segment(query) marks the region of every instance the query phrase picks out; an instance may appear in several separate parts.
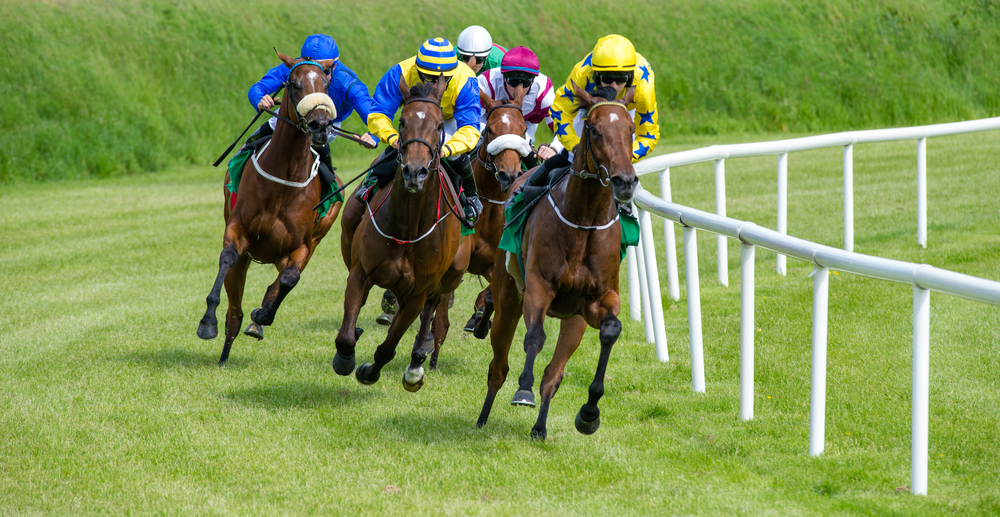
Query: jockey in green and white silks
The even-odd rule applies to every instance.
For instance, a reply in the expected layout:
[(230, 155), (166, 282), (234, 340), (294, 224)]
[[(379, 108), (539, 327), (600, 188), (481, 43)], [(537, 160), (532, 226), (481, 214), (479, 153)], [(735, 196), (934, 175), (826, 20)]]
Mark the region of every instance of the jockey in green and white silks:
[(459, 36), (456, 45), (459, 60), (467, 65), (475, 72), (477, 76), (481, 76), (489, 70), (495, 69), (501, 65), (501, 61), (508, 49), (494, 43), (490, 34), (485, 28), (477, 25), (467, 27)]

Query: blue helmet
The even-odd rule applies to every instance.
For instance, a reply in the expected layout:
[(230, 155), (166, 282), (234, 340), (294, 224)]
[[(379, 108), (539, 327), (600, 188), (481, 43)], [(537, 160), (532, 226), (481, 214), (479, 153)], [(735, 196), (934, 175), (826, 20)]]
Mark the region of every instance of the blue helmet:
[(333, 38), (323, 34), (316, 34), (308, 37), (303, 44), (300, 57), (316, 60), (321, 59), (330, 59), (339, 60), (339, 50)]

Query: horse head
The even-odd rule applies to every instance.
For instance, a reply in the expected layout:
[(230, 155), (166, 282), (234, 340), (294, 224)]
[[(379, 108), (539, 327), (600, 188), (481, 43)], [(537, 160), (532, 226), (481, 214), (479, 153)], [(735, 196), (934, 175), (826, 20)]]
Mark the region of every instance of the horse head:
[(480, 102), (486, 110), (486, 127), (483, 133), (483, 145), (487, 153), (485, 159), (481, 158), (487, 171), (493, 173), (500, 185), (502, 193), (506, 194), (514, 180), (521, 174), (521, 158), (533, 152), (531, 146), (524, 137), (527, 127), (521, 108), (524, 97), (528, 90), (522, 86), (517, 86), (514, 97), (509, 101), (495, 101), (480, 90)]
[(282, 103), (281, 109), (286, 117), (301, 130), (310, 134), (312, 145), (317, 146), (325, 145), (329, 139), (329, 129), (336, 116), (336, 107), (327, 93), (330, 84), (332, 71), (336, 64), (334, 59), (318, 60), (311, 60), (303, 58), (295, 59), (276, 51), (279, 58), (290, 70), (285, 86), (287, 92), (285, 97), (287, 102)]
[[(399, 85), (404, 104), (398, 128), (399, 136), (399, 157), (400, 169), (405, 189), (412, 193), (420, 192), (431, 171), (436, 170), (444, 140), (444, 120), (440, 102), (447, 87), (447, 81), (439, 80), (435, 83), (419, 83), (409, 89), (402, 78)], [(410, 145), (417, 143), (424, 145)]]
[(592, 172), (602, 183), (611, 185), (614, 197), (620, 203), (630, 203), (638, 185), (638, 178), (632, 163), (632, 149), (635, 125), (626, 108), (635, 95), (635, 86), (629, 87), (622, 99), (615, 99), (615, 90), (610, 87), (600, 87), (595, 90), (593, 96), (574, 83), (573, 85), (576, 96), (580, 99), (582, 108), (587, 110), (581, 144), (577, 149), (577, 153), (585, 153), (583, 160), (586, 169), (595, 168)]

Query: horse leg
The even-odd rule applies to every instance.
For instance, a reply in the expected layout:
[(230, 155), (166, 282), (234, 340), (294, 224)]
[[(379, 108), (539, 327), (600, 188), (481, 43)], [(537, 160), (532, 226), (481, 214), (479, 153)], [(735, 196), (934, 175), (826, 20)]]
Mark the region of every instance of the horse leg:
[(434, 314), (435, 307), (439, 307), (443, 303), (446, 312), (448, 303), (440, 297), (434, 298), (428, 297), (420, 314), (420, 325), (411, 354), (411, 362), (404, 371), (403, 380), (404, 389), (411, 392), (416, 392), (423, 386), (424, 374), (423, 363), (426, 359), (427, 353), (425, 346), (427, 342), (426, 336), (429, 330)]
[[(292, 252), (281, 264), (285, 265), (276, 281), (277, 288), (270, 299), (266, 296), (259, 310), (251, 311), (251, 319), (256, 325), (267, 326), (272, 324), (277, 311), (287, 294), (296, 286), (301, 274), (311, 255), (309, 247), (303, 244)], [(268, 288), (268, 295), (272, 294), (272, 289)]]
[(577, 315), (562, 321), (559, 335), (551, 362), (545, 369), (540, 387), (541, 404), (536, 422), (531, 431), (531, 438), (543, 440), (547, 437), (547, 416), (550, 408), (551, 400), (558, 389), (564, 376), (565, 365), (578, 347), (588, 325), (582, 316)]
[(484, 339), (491, 328), (494, 308), (494, 301), (492, 293), (492, 283), (484, 292), (483, 314), (473, 332), (474, 336), (479, 339)]
[(434, 344), (429, 365), (430, 369), (436, 370), (440, 350), (450, 328), (449, 309), (449, 303), (453, 298), (453, 293), (447, 293), (441, 296), (441, 300), (434, 311), (432, 334), (433, 334)]
[[(399, 300), (399, 308), (388, 330), (386, 338), (376, 350), (374, 356), (374, 363), (366, 363), (358, 367), (355, 373), (357, 380), (363, 384), (373, 384), (379, 379), (382, 368), (394, 358), (396, 347), (404, 334), (423, 309), (426, 298), (426, 294), (422, 294), (407, 301)], [(423, 333), (418, 333), (417, 340), (426, 339), (426, 328)]]
[(350, 270), (347, 281), (344, 299), (344, 315), (340, 329), (335, 339), (336, 353), (332, 363), (334, 371), (338, 374), (344, 376), (349, 375), (355, 368), (355, 347), (359, 337), (356, 327), (357, 320), (361, 307), (365, 304), (369, 292), (373, 284), (360, 265)]
[(209, 294), (206, 299), (207, 309), (199, 324), (197, 331), (197, 335), (201, 338), (206, 340), (216, 338), (218, 333), (216, 311), (221, 300), (221, 290), (225, 279), (229, 271), (237, 261), (241, 254), (237, 249), (237, 245), (230, 240), (229, 244), (225, 245), (220, 255), (219, 264), (219, 269), (217, 277)]
[(543, 347), (546, 337), (543, 326), (546, 312), (554, 297), (554, 291), (536, 277), (531, 279), (530, 286), (526, 291), (523, 306), (525, 325), (527, 330), (524, 342), (524, 348), (526, 355), (524, 368), (519, 378), (519, 388), (510, 402), (514, 405), (535, 406), (535, 399), (532, 391), (534, 379), (533, 368), (536, 357)]
[(280, 275), (266, 290), (260, 306), (251, 310), (251, 322), (243, 331), (244, 335), (250, 336), (259, 340), (263, 339), (263, 324), (257, 322), (262, 309), (260, 308), (266, 306), (274, 300), (280, 287)]
[(232, 344), (238, 335), (243, 321), (242, 300), (247, 270), (250, 263), (250, 257), (244, 254), (237, 261), (227, 276), (224, 283), (229, 305), (226, 317), (226, 332), (225, 341), (219, 364), (224, 364), (228, 359)]
[(616, 315), (620, 309), (620, 301), (617, 293), (612, 291), (605, 295), (593, 313), (594, 319), (600, 318), (600, 333), (601, 351), (595, 377), (588, 390), (589, 394), (587, 403), (582, 406), (575, 419), (575, 426), (579, 432), (586, 435), (593, 434), (598, 428), (600, 424), (600, 412), (597, 405), (604, 392), (604, 382), (607, 365), (612, 347), (619, 338), (622, 328), (621, 322)]
[[(522, 308), (515, 283), (511, 277), (505, 273), (498, 276), (498, 283), (493, 284), (497, 295), (497, 301), (495, 323), (492, 328), (490, 334), (493, 357), (489, 365), (487, 383), (487, 394), (476, 426), (480, 428), (486, 424), (497, 394), (504, 383), (509, 372), (509, 352), (517, 327), (522, 315)], [(493, 299), (490, 295), (487, 315), (493, 312)]]

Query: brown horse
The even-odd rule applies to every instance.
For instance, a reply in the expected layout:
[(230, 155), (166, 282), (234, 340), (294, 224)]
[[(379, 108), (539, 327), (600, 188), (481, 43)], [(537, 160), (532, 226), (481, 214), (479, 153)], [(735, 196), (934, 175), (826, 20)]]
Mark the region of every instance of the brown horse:
[[(600, 330), (601, 353), (595, 377), (589, 389), (589, 398), (576, 417), (575, 426), (582, 434), (592, 434), (600, 426), (598, 401), (603, 396), (605, 371), (612, 347), (620, 335), (622, 326), (617, 317), (621, 306), (618, 293), (621, 227), (617, 220), (617, 203), (630, 203), (639, 182), (631, 161), (634, 124), (625, 107), (634, 95), (634, 87), (629, 89), (621, 101), (603, 100), (574, 85), (575, 93), (587, 112), (581, 142), (577, 147), (571, 173), (553, 187), (546, 200), (540, 201), (525, 223), (522, 243), (525, 269), (523, 298), (514, 277), (521, 275), (516, 258), (502, 250), (496, 255), (493, 289), (496, 313), (491, 335), (493, 358), (489, 366), (487, 395), (476, 426), (485, 426), (495, 398), (509, 371), (508, 354), (517, 324), (523, 314), (527, 332), (524, 342), (526, 361), (515, 399), (532, 403), (533, 364), (546, 339), (543, 327), (545, 315), (562, 319), (561, 328), (552, 360), (545, 369), (540, 388), (542, 403), (530, 436), (544, 440), (550, 402), (563, 377), (565, 365), (577, 348), (588, 325)], [(614, 89), (600, 93), (613, 98)]]
[(420, 315), (420, 328), (402, 381), (406, 390), (415, 392), (422, 386), (424, 374), (422, 364), (426, 358), (425, 339), (434, 310), (445, 294), (452, 292), (460, 283), (469, 263), (470, 240), (462, 237), (456, 198), (445, 187), (447, 176), (440, 163), (440, 154), (444, 138), (443, 112), (439, 104), (448, 83), (439, 80), (437, 87), (419, 83), (411, 89), (401, 80), (399, 85), (404, 101), (399, 124), (399, 163), (394, 180), (388, 187), (376, 193), (368, 204), (362, 204), (352, 196), (348, 198), (342, 225), (341, 246), (345, 262), (350, 270), (345, 293), (343, 322), (335, 341), (337, 350), (333, 363), (334, 370), (341, 375), (349, 375), (355, 366), (355, 347), (359, 336), (355, 327), (360, 309), (374, 285), (390, 290), (399, 301), (399, 308), (389, 328), (385, 339), (374, 354), (374, 364), (366, 363), (357, 368), (356, 377), (362, 384), (372, 384), (378, 380), (382, 368), (394, 357), (396, 346), (413, 321)]
[[(493, 263), (504, 225), (503, 203), (508, 198), (511, 184), (521, 173), (521, 156), (531, 152), (531, 145), (522, 137), (528, 129), (521, 110), (522, 101), (528, 89), (520, 86), (515, 90), (514, 98), (509, 101), (495, 101), (480, 91), (481, 104), (486, 110), (486, 124), (482, 140), (473, 163), (473, 169), (480, 199), (483, 203), (483, 210), (475, 226), (475, 232), (471, 237), (471, 256), (467, 272), (484, 277), (488, 283), (492, 281)], [(441, 346), (447, 335), (450, 325), (448, 317), (448, 298), (436, 312), (433, 325), (434, 347), (429, 364), (432, 369), (436, 367)], [(488, 285), (479, 295), (475, 304), (476, 314), (473, 318), (480, 317), (490, 289)]]
[(218, 334), (216, 310), (220, 302), (221, 287), (224, 282), (229, 302), (225, 323), (226, 337), (219, 363), (225, 362), (243, 321), (242, 298), (247, 270), (251, 260), (274, 265), (280, 274), (266, 291), (261, 306), (251, 312), (252, 324), (243, 332), (259, 339), (263, 337), (263, 327), (272, 324), (276, 311), (289, 291), (295, 286), (319, 243), (330, 229), (340, 210), (340, 203), (335, 203), (321, 219), (312, 208), (321, 200), (321, 181), (316, 177), (319, 159), (311, 145), (325, 145), (328, 139), (328, 128), (336, 115), (334, 104), (326, 93), (329, 86), (328, 74), (334, 64), (333, 60), (310, 61), (292, 58), (279, 52), (278, 57), (290, 69), (285, 98), (279, 109), (279, 121), (269, 143), (244, 164), (235, 204), (231, 208), (227, 194), (224, 212), (226, 224), (217, 277), (207, 299), (207, 309), (198, 326), (197, 335), (203, 339), (214, 339)]

